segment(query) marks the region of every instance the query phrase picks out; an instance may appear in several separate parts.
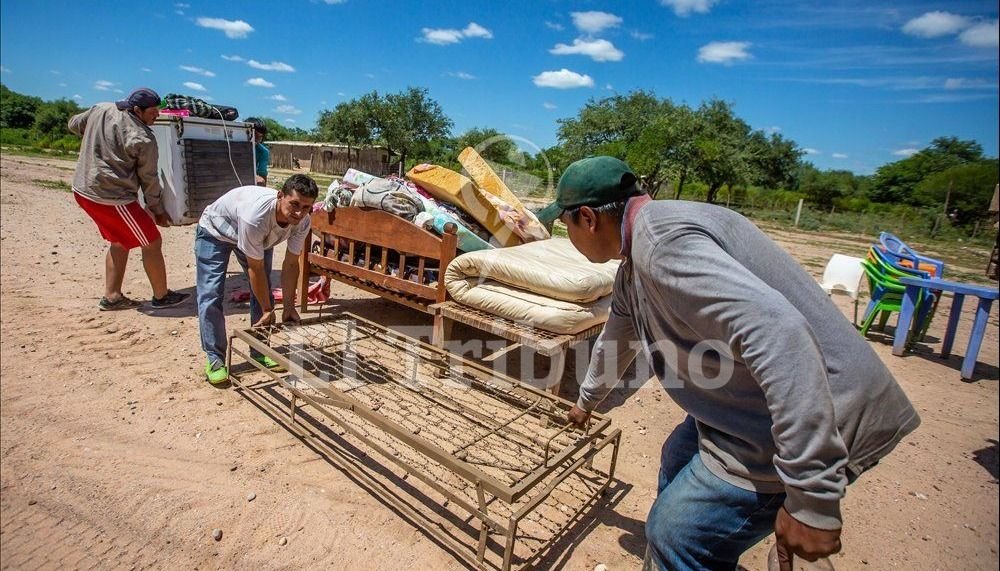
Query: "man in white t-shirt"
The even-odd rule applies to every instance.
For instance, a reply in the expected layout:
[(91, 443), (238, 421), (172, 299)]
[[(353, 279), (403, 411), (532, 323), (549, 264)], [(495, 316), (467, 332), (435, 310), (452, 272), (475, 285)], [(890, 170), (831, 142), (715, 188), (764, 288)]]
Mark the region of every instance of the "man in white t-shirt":
[[(228, 380), (225, 358), (227, 339), (223, 306), (226, 273), (232, 252), (247, 274), (251, 287), (251, 321), (254, 326), (274, 324), (274, 299), (271, 293), (270, 276), (274, 246), (287, 240), (287, 247), (281, 270), (283, 301), (282, 321), (298, 322), (300, 318), (295, 308), (295, 295), (299, 273), (299, 258), (304, 242), (310, 231), (310, 212), (318, 194), (317, 184), (307, 175), (295, 174), (290, 177), (279, 190), (258, 186), (242, 186), (228, 192), (206, 208), (197, 227), (195, 245), (198, 312), (202, 346), (207, 356), (205, 371), (209, 383), (218, 384)], [(279, 364), (265, 356), (252, 351), (252, 358), (272, 369)]]

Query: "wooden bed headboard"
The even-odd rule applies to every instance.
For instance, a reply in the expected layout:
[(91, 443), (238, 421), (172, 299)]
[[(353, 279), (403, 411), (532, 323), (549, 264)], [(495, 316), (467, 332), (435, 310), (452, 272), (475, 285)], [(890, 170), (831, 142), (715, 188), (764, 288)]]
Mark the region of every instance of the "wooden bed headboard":
[[(381, 210), (356, 207), (342, 207), (330, 212), (319, 210), (311, 215), (312, 235), (307, 238), (300, 260), (301, 274), (299, 289), (301, 311), (306, 311), (307, 293), (309, 274), (321, 274), (413, 308), (429, 313), (434, 312), (427, 306), (445, 301), (447, 296), (443, 279), (445, 269), (456, 255), (457, 239), (454, 228), (449, 225), (444, 235), (438, 236), (406, 220)], [(426, 270), (436, 265), (438, 269), (437, 283), (425, 284)], [(404, 275), (408, 267), (414, 268), (416, 281), (412, 281)], [(319, 237), (319, 252), (311, 251), (314, 237)], [(391, 274), (393, 264), (396, 269), (396, 276)], [(355, 263), (360, 257), (360, 265)]]

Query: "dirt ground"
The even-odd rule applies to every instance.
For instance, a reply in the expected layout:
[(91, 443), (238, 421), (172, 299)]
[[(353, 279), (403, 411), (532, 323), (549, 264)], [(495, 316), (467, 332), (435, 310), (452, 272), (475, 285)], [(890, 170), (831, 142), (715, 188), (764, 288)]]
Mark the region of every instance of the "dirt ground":
[[(96, 304), (102, 290), (104, 246), (96, 230), (66, 190), (74, 169), (71, 161), (4, 156), (0, 165), (0, 250), (2, 265), (0, 420), (0, 566), (5, 569), (52, 568), (218, 568), (463, 569), (458, 560), (231, 389), (216, 389), (204, 382), (194, 303), (163, 311), (98, 312)], [(897, 377), (922, 416), (923, 425), (876, 468), (850, 488), (844, 502), (843, 552), (832, 559), (837, 569), (996, 569), (998, 533), (998, 307), (993, 308), (974, 381), (962, 382), (958, 371), (975, 305), (967, 301), (953, 357), (943, 361), (936, 356), (951, 300), (945, 298), (925, 343), (903, 358), (892, 356), (889, 336), (872, 334), (870, 344)], [(603, 407), (625, 434), (617, 474), (624, 491), (612, 505), (595, 508), (563, 546), (543, 559), (540, 567), (574, 570), (638, 568), (644, 547), (643, 522), (654, 497), (660, 445), (683, 414), (651, 381), (637, 391), (616, 393)], [(862, 256), (869, 237), (836, 237), (769, 231), (817, 277), (833, 251)], [(345, 286), (334, 285), (335, 305), (391, 327), (431, 323), (428, 317)], [(194, 292), (193, 226), (165, 229), (163, 242), (171, 288)], [(127, 294), (146, 301), (151, 294), (137, 253), (132, 254), (124, 288)], [(769, 539), (747, 554), (741, 563), (749, 570), (764, 569)], [(230, 327), (247, 326), (246, 305), (227, 305)], [(847, 297), (834, 298), (848, 318), (853, 310)], [(562, 396), (575, 398), (572, 378)], [(225, 533), (220, 542), (210, 535), (216, 527)], [(245, 281), (233, 279), (229, 288), (245, 287)]]

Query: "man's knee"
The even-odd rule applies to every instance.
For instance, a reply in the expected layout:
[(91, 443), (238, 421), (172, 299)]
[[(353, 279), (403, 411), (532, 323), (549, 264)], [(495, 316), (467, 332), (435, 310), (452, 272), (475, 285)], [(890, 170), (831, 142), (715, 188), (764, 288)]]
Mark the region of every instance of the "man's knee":
[(141, 247), (141, 249), (144, 254), (148, 252), (150, 253), (155, 252), (161, 251), (162, 247), (162, 238), (157, 238), (157, 239), (144, 246)]

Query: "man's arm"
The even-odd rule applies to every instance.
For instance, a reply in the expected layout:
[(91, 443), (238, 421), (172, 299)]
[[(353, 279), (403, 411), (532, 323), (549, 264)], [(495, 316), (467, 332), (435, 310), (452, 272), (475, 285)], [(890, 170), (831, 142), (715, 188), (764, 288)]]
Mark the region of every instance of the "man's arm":
[(590, 413), (619, 382), (624, 372), (635, 358), (636, 350), (634, 343), (637, 339), (629, 309), (624, 301), (623, 282), (616, 277), (614, 291), (608, 319), (596, 341), (591, 354), (591, 360), (583, 382), (581, 384), (577, 403), (570, 411), (568, 418), (574, 424), (583, 425), (589, 417)]
[(786, 489), (785, 509), (797, 521), (822, 530), (838, 530), (841, 526), (840, 501), (845, 492), (847, 451), (837, 427), (825, 362), (811, 328), (803, 315), (780, 293), (769, 286), (726, 253), (712, 238), (697, 230), (681, 231), (661, 242), (651, 256), (647, 280), (674, 313), (705, 339), (722, 341), (744, 362), (762, 389), (772, 421), (772, 435), (777, 448), (774, 465)]
[(286, 249), (281, 271), (282, 295), (282, 302), (283, 308), (282, 317), (282, 321), (300, 322), (300, 317), (296, 309), (296, 293), (299, 277), (299, 254), (295, 253), (288, 249)]
[(253, 295), (264, 312), (262, 318), (252, 326), (273, 324), (275, 320), (274, 309), (271, 304), (267, 276), (263, 259), (257, 259), (247, 256), (248, 275)]
[(72, 116), (69, 120), (67, 124), (69, 131), (78, 136), (82, 137), (86, 128), (88, 118), (93, 108), (92, 106), (91, 108), (87, 110)]
[(149, 140), (135, 145), (135, 152), (137, 175), (144, 195), (146, 206), (154, 215), (157, 219), (157, 223), (169, 221), (165, 214), (161, 201), (162, 187), (159, 180), (158, 163), (158, 146), (155, 140), (150, 136)]

